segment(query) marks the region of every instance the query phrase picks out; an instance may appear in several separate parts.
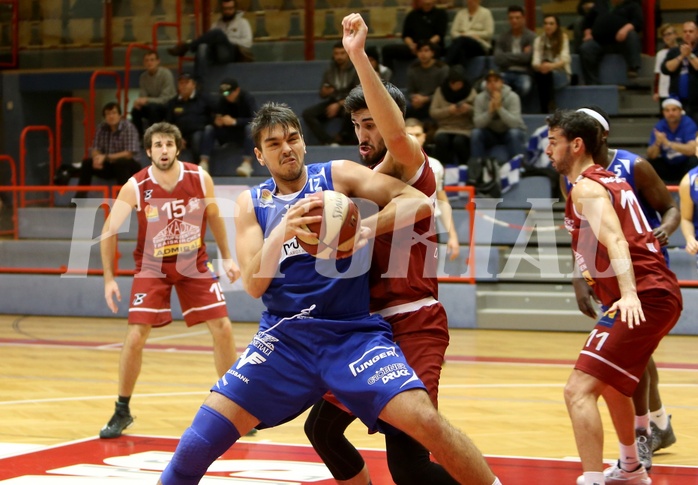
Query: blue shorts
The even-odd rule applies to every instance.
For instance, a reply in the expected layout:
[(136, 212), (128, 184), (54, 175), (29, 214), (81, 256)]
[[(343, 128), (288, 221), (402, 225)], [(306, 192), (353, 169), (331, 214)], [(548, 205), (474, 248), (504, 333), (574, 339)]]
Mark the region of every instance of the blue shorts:
[(329, 389), (355, 415), (371, 429), (378, 429), (378, 417), (385, 406), (396, 394), (411, 389), (425, 389), (424, 385), (406, 361), (399, 348), (392, 340), (390, 325), (377, 315), (346, 321), (305, 318), (279, 318), (265, 313), (260, 324), (260, 329), (241, 356), (211, 390), (229, 398), (261, 421), (259, 428), (275, 426), (291, 420), (316, 403)]

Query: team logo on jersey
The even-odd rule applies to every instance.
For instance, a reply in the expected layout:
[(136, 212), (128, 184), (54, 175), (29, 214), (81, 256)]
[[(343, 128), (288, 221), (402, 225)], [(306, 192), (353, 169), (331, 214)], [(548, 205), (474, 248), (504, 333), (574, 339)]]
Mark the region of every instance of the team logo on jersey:
[(144, 192), (144, 200), (148, 200), (150, 199), (152, 195), (153, 189), (146, 189)]
[(155, 222), (159, 221), (159, 214), (157, 206), (147, 205), (144, 210), (145, 216), (148, 222)]
[(259, 203), (260, 207), (273, 207), (273, 195), (272, 193), (269, 189), (263, 188), (259, 196)]
[(573, 218), (565, 217), (564, 222), (565, 229), (570, 233), (572, 233), (573, 232), (575, 228), (574, 224), (574, 220)]
[(201, 205), (201, 201), (198, 197), (193, 197), (189, 199), (189, 201), (187, 207), (190, 212), (194, 211), (199, 210)]
[(596, 324), (611, 328), (613, 326), (617, 316), (617, 311), (610, 312), (607, 311), (606, 310)]
[(378, 382), (385, 384), (392, 380), (403, 377), (408, 377), (412, 374), (404, 363), (396, 363), (382, 367), (376, 371), (374, 375), (370, 376), (367, 381), (367, 384), (372, 385)]
[(144, 301), (144, 299), (147, 295), (147, 293), (136, 293), (133, 300), (132, 305), (135, 306), (141, 305)]
[(250, 356), (249, 354), (250, 350), (249, 346), (240, 357), (237, 364), (236, 364), (235, 368), (239, 370), (239, 369), (248, 364), (254, 365), (261, 364), (266, 362), (266, 358), (261, 355), (257, 352), (253, 352)]
[(158, 233), (153, 239), (153, 256), (158, 257), (164, 257), (173, 256), (191, 251), (194, 251), (201, 247), (201, 227), (175, 219), (165, 228)]

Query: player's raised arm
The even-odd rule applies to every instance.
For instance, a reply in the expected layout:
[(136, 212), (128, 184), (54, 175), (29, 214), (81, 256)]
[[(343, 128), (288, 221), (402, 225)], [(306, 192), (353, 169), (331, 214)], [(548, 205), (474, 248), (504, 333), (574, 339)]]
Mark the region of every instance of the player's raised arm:
[(401, 165), (403, 174), (402, 179), (406, 180), (412, 177), (425, 160), (421, 148), (417, 140), (410, 136), (406, 132), (403, 114), (399, 108), (388, 93), (378, 75), (373, 68), (365, 52), (365, 45), (368, 29), (364, 20), (360, 14), (353, 13), (346, 16), (342, 21), (343, 31), (343, 44), (358, 74), (368, 108), (375, 123), (383, 138), (389, 154), (386, 158), (386, 162)]

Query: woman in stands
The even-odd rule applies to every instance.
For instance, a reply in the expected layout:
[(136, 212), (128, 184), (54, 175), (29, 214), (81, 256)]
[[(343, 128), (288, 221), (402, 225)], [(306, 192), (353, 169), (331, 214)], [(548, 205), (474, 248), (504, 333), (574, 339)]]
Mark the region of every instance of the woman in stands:
[(535, 39), (533, 47), (532, 67), (534, 71), (535, 82), (537, 86), (541, 113), (550, 113), (556, 109), (554, 92), (565, 87), (570, 83), (571, 73), (571, 60), (568, 35), (561, 29), (559, 18), (553, 15), (545, 15), (543, 22), (543, 32)]

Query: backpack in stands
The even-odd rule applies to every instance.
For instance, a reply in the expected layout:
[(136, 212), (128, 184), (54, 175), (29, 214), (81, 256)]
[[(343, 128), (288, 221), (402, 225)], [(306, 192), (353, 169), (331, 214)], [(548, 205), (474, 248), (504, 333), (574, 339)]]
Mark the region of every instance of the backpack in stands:
[(499, 198), (502, 194), (501, 182), (499, 172), (499, 163), (497, 159), (492, 157), (486, 157), (481, 159), (481, 166), (482, 168), (480, 176), (476, 182), (475, 188), (476, 190), (476, 196), (483, 197)]

